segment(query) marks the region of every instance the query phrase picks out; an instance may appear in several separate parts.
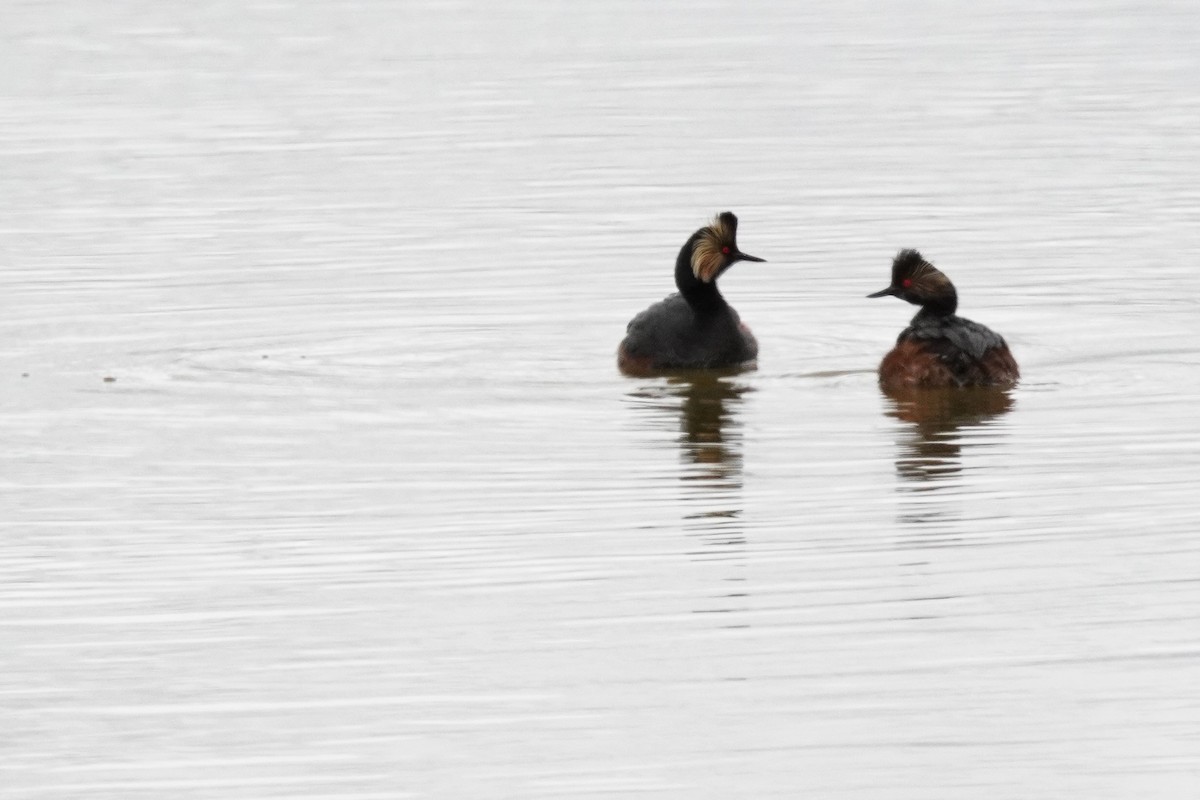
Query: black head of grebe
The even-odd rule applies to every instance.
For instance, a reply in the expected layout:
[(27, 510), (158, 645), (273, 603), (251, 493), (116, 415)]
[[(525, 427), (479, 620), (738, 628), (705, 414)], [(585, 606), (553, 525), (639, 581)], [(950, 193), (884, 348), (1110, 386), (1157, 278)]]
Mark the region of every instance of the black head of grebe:
[(932, 314), (953, 315), (957, 307), (957, 295), (954, 285), (947, 276), (923, 258), (919, 251), (911, 248), (899, 251), (892, 264), (892, 283), (886, 288), (867, 296), (872, 298), (892, 295), (918, 306)]
[(741, 252), (736, 242), (738, 219), (732, 212), (721, 212), (709, 225), (697, 230), (684, 244), (677, 257), (675, 279), (679, 291), (689, 302), (705, 304), (715, 297), (720, 297), (716, 284), (717, 279), (737, 261), (765, 262), (764, 259)]

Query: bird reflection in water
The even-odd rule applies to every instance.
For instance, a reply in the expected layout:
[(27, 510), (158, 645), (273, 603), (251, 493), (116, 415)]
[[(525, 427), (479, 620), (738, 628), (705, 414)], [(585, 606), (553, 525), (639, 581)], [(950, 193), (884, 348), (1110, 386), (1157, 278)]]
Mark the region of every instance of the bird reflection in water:
[(684, 514), (685, 527), (697, 533), (707, 545), (742, 545), (746, 541), (739, 521), (742, 511), (742, 440), (738, 410), (750, 388), (734, 380), (737, 370), (730, 371), (678, 372), (667, 377), (665, 385), (645, 388), (634, 393), (635, 397), (652, 399), (654, 407), (678, 417), (679, 432), (678, 441), (683, 468), (679, 477), (685, 487), (684, 500), (688, 505), (704, 506)]
[(683, 529), (703, 545), (690, 553), (693, 561), (719, 565), (713, 577), (722, 586), (696, 609), (696, 613), (721, 615), (721, 628), (739, 628), (747, 626), (737, 613), (745, 610), (747, 594), (744, 561), (746, 538), (743, 520), (743, 455), (740, 411), (750, 387), (737, 381), (734, 376), (741, 370), (678, 373), (667, 376), (666, 383), (644, 388), (632, 394), (639, 400), (648, 400), (664, 423), (679, 428), (677, 440), (682, 466), (679, 475), (683, 490), (682, 499), (686, 509), (683, 518)]
[[(987, 446), (995, 438), (968, 435), (975, 429), (987, 427), (1013, 407), (1010, 390), (996, 387), (918, 388), (884, 390), (889, 403), (885, 414), (909, 424), (898, 428), (896, 470), (901, 479), (900, 492), (921, 494), (939, 491), (956, 485), (963, 470), (964, 450)], [(933, 498), (914, 498), (914, 503), (901, 517), (901, 521), (921, 524), (954, 520), (953, 509), (942, 503), (927, 502)]]

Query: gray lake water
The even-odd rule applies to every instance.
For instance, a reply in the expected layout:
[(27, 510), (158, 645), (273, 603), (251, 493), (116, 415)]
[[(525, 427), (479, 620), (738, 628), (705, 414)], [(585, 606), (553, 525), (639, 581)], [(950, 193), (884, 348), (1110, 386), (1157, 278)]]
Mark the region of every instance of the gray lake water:
[[(0, 10), (0, 789), (7, 798), (1181, 798), (1200, 796), (1200, 6), (1177, 2), (935, 3), (603, 2), (10, 2)], [(721, 286), (762, 343), (757, 371), (635, 380), (618, 374), (613, 353), (629, 317), (670, 291), (674, 256), (689, 233), (724, 208), (740, 214), (740, 245), (770, 263), (736, 265)], [(962, 313), (1004, 334), (1025, 374), (1010, 394), (897, 401), (879, 392), (873, 370), (914, 309), (893, 299), (871, 300), (899, 247), (918, 247), (957, 283)]]

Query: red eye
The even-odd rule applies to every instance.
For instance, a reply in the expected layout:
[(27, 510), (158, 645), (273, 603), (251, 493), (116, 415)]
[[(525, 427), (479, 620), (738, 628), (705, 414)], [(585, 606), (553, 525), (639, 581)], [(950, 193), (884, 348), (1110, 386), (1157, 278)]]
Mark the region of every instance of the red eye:
[(723, 246), (722, 249), (722, 253), (726, 255), (730, 254), (730, 247), (728, 246)]
[(903, 288), (910, 288), (912, 283), (911, 279), (906, 278), (902, 280), (902, 284)]

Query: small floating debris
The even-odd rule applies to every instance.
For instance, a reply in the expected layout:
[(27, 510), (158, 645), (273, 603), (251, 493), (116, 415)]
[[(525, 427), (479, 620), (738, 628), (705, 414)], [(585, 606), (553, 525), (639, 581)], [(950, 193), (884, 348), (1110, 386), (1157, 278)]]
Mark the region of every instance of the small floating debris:
[(112, 383), (116, 382), (116, 378), (112, 376), (106, 376), (103, 378), (103, 382), (108, 383)]

